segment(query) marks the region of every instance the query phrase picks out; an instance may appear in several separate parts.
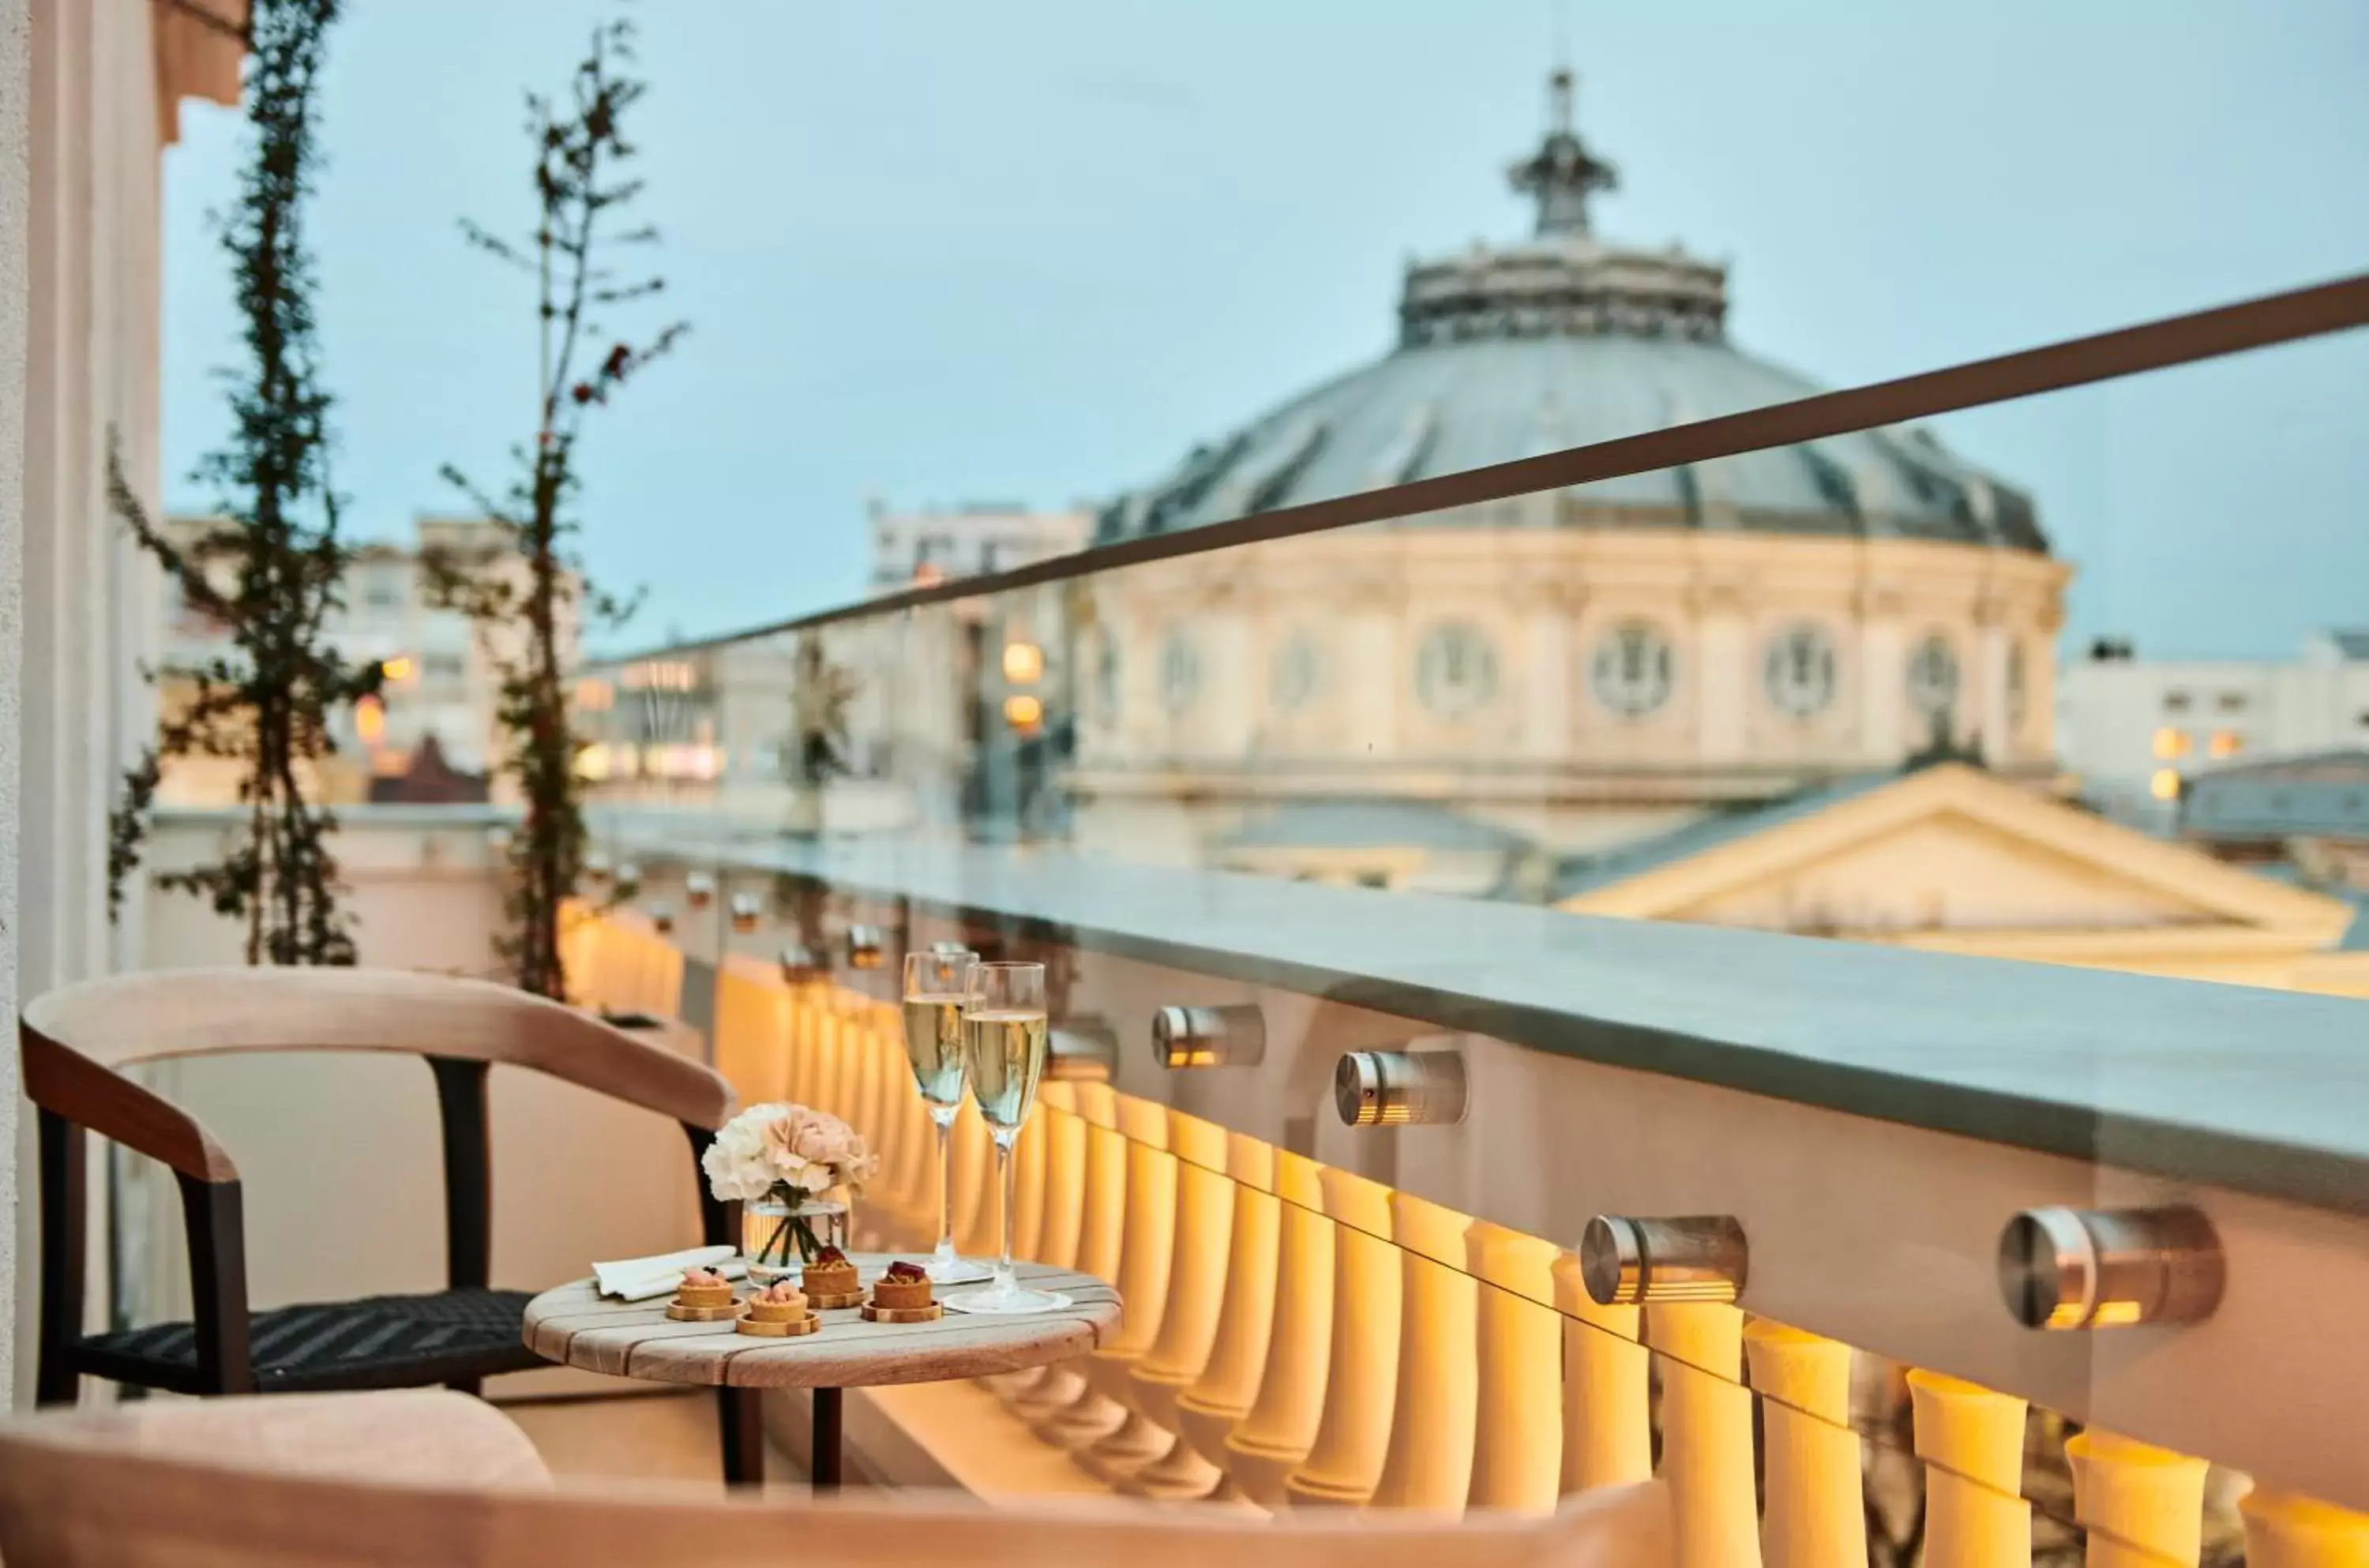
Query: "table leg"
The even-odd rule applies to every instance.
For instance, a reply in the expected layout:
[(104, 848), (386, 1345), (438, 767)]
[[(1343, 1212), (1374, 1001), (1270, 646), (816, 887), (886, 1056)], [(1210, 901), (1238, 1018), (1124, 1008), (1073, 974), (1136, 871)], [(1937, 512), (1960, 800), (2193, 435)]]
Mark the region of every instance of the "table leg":
[(838, 1490), (841, 1480), (841, 1433), (842, 1391), (834, 1387), (817, 1387), (812, 1391), (812, 1436), (809, 1474), (814, 1490)]
[(764, 1437), (761, 1416), (761, 1390), (719, 1387), (716, 1393), (724, 1473), (727, 1484), (758, 1484), (763, 1480)]

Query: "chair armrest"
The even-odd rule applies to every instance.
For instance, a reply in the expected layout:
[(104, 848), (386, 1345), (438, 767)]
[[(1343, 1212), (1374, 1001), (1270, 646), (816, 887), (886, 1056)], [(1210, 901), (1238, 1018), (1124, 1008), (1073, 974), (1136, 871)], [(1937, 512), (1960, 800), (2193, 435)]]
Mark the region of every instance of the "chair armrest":
[(28, 1024), (19, 1026), (24, 1089), (29, 1100), (68, 1121), (166, 1164), (183, 1176), (204, 1183), (235, 1182), (239, 1174), (230, 1156), (194, 1118), (119, 1071), (97, 1063), (48, 1038)]
[(548, 1472), (526, 1434), (497, 1409), (472, 1396), (445, 1390), (408, 1390), (352, 1393), (247, 1395), (188, 1402), (143, 1402), (41, 1416), (12, 1427), (12, 1439), (207, 1465), (375, 1482), (471, 1486), (548, 1483)]
[(539, 1048), (514, 1058), (519, 1064), (569, 1081), (617, 1100), (668, 1116), (692, 1127), (719, 1128), (738, 1108), (737, 1094), (727, 1079), (680, 1047), (689, 1032), (680, 1024), (663, 1020), (658, 1031), (632, 1030), (587, 1013), (565, 1010), (570, 1027), (565, 1036), (535, 1041)]

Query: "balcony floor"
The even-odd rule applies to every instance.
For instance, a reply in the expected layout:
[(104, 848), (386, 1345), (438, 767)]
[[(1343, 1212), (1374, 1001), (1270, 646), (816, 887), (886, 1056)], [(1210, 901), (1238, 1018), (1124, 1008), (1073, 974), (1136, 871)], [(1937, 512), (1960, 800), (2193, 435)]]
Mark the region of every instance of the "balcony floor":
[[(721, 1474), (715, 1399), (704, 1390), (647, 1394), (504, 1402), (499, 1408), (528, 1435), (555, 1477), (713, 1482)], [(769, 1444), (766, 1473), (785, 1478), (781, 1486), (803, 1493), (803, 1471)]]

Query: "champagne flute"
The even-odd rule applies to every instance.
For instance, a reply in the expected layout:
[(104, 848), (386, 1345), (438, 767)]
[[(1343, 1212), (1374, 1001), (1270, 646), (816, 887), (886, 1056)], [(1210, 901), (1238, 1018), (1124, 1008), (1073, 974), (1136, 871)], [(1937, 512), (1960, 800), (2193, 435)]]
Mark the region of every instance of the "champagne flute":
[(946, 1305), (970, 1313), (1019, 1314), (1055, 1310), (1071, 1304), (1068, 1296), (1019, 1287), (1013, 1264), (1014, 1142), (1033, 1108), (1048, 1048), (1045, 966), (1036, 963), (979, 963), (973, 968), (962, 1018), (963, 1052), (973, 1093), (994, 1142), (1001, 1191), (1001, 1253), (992, 1284), (983, 1290), (949, 1298)]
[(902, 990), (905, 1046), (915, 1082), (936, 1130), (938, 1148), (938, 1232), (934, 1253), (924, 1268), (934, 1284), (972, 1283), (990, 1276), (983, 1265), (957, 1257), (952, 1238), (950, 1201), (952, 1129), (964, 1098), (966, 1075), (962, 1043), (962, 1012), (977, 955), (958, 949), (906, 955)]

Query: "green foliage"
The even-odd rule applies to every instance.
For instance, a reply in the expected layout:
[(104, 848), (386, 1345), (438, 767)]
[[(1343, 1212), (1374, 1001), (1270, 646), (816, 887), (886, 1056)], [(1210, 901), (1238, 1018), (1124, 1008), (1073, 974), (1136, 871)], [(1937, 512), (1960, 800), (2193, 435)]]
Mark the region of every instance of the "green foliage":
[(108, 475), (111, 508), (139, 544), (158, 561), (188, 610), (223, 627), (233, 651), (200, 665), (150, 671), (167, 687), (167, 707), (156, 744), (127, 775), (109, 833), (110, 912), (119, 911), (126, 880), (138, 866), (149, 807), (166, 761), (189, 757), (232, 759), (244, 765), (238, 795), (247, 815), (220, 863), (158, 876), (158, 885), (206, 898), (220, 913), (246, 921), (248, 963), (350, 965), (356, 956), (336, 862), (328, 848), (334, 815), (304, 795), (309, 774), (335, 750), (327, 721), (335, 709), (379, 689), (379, 667), (349, 665), (322, 636), (325, 621), (341, 607), (340, 583), (353, 550), (339, 535), (339, 502), (329, 475), (328, 395), (320, 383), (313, 302), (315, 281), (302, 220), (313, 187), (317, 76), (341, 0), (254, 0), (248, 29), (247, 153), (235, 205), (219, 220), (243, 322), (244, 361), (224, 372), (233, 427), (225, 444), (206, 457), (194, 475), (214, 488), (218, 516), (191, 537), (174, 537), (150, 519), (127, 483), (111, 441)]
[(533, 232), (515, 241), (464, 221), (470, 244), (535, 279), (541, 355), (540, 414), (531, 444), (512, 449), (517, 476), (497, 496), (449, 465), (443, 473), (493, 525), (498, 543), (478, 552), (436, 551), (427, 560), (432, 598), (472, 617), (500, 681), (498, 716), (509, 740), (502, 769), (519, 786), (526, 819), (510, 842), (510, 928), (501, 945), (520, 987), (553, 998), (566, 995), (559, 919), (583, 872), (586, 839), (577, 764), (582, 743), (571, 722), (566, 659), (583, 622), (620, 623), (631, 609), (589, 587), (572, 543), (581, 528), (571, 509), (581, 486), (576, 459), (586, 417), (678, 342), (687, 326), (669, 324), (637, 346), (611, 335), (595, 315), (660, 292), (658, 276), (622, 279), (612, 259), (619, 251), (656, 243), (654, 228), (621, 226), (643, 183), (624, 172), (636, 154), (623, 126), (647, 85), (622, 73), (633, 62), (631, 29), (620, 21), (597, 29), (563, 97), (527, 98), (538, 214)]

